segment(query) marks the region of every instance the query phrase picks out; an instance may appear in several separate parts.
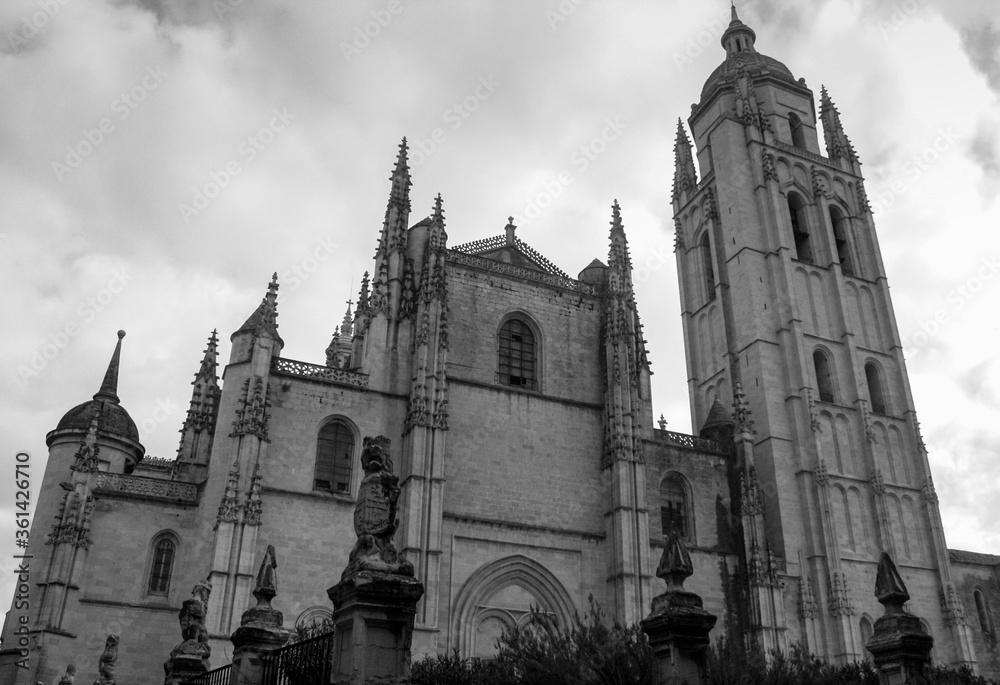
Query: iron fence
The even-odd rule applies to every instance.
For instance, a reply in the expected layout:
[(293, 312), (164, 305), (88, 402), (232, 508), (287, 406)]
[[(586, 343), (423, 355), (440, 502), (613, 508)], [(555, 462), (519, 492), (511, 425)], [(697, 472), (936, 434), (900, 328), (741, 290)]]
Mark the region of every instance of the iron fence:
[(263, 659), (264, 663), (262, 685), (328, 685), (332, 674), (333, 640), (335, 635), (331, 632), (281, 648), (265, 655)]
[(230, 664), (210, 671), (189, 681), (191, 685), (230, 685), (232, 664)]

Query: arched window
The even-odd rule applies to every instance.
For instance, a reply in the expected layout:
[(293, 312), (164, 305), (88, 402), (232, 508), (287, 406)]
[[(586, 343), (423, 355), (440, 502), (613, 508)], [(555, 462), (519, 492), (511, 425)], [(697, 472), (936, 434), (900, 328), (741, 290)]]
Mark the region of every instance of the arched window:
[(819, 400), (823, 402), (834, 402), (833, 383), (829, 359), (825, 353), (820, 350), (816, 350), (813, 354), (814, 367), (816, 377)]
[(994, 635), (994, 630), (992, 618), (986, 598), (982, 590), (977, 588), (974, 592), (974, 598), (977, 612), (982, 632), (990, 635)]
[(797, 114), (790, 112), (788, 115), (788, 119), (790, 128), (793, 146), (802, 149), (806, 149), (804, 130), (801, 120)]
[(807, 262), (813, 262), (813, 253), (804, 203), (798, 195), (793, 193), (788, 195), (788, 205), (795, 247), (795, 255), (797, 259)]
[(161, 534), (152, 544), (152, 557), (147, 590), (147, 594), (167, 596), (169, 592), (173, 564), (176, 553), (176, 543), (172, 538)]
[(873, 625), (870, 619), (866, 616), (862, 616), (859, 623), (861, 639), (861, 646), (862, 650), (865, 650), (868, 643), (871, 639), (873, 634)]
[(700, 242), (703, 271), (705, 281), (707, 296), (707, 302), (715, 299), (715, 279), (709, 234), (706, 230)]
[(841, 211), (835, 207), (830, 207), (829, 212), (834, 235), (836, 251), (842, 271), (846, 275), (855, 275), (855, 271), (851, 254), (850, 245), (847, 235), (848, 229), (846, 219)]
[(534, 332), (524, 320), (517, 318), (509, 318), (501, 326), (499, 333), (499, 360), (498, 379), (501, 384), (533, 390), (537, 390), (537, 346)]
[(663, 538), (668, 537), (672, 531), (677, 530), (682, 538), (689, 540), (692, 538), (693, 524), (687, 486), (680, 474), (673, 473), (667, 475), (663, 480), (660, 487), (661, 503), (661, 527)]
[(351, 480), (354, 458), (354, 435), (350, 427), (343, 422), (335, 420), (327, 423), (320, 429), (318, 437), (314, 481), (314, 489), (336, 494), (350, 494)]
[(872, 362), (865, 363), (865, 372), (872, 412), (884, 415), (888, 413), (885, 398), (884, 391), (878, 367)]

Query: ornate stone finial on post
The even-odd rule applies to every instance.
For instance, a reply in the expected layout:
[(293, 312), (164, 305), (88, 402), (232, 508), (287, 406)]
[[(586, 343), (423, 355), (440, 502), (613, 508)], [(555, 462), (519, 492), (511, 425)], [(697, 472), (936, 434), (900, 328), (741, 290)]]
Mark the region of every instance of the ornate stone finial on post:
[(74, 685), (77, 669), (73, 663), (67, 665), (65, 673), (58, 682), (58, 685)]
[(900, 574), (887, 552), (883, 552), (878, 565), (874, 594), (885, 609), (884, 615), (875, 621), (872, 637), (865, 646), (872, 655), (882, 685), (900, 685), (924, 682), (926, 668), (930, 665), (930, 653), (933, 646), (933, 637), (926, 633), (918, 617), (904, 611), (903, 606), (910, 597)]
[(659, 683), (687, 682), (691, 685), (703, 683), (704, 652), (709, 643), (709, 634), (718, 619), (704, 609), (702, 599), (696, 594), (683, 589), (683, 581), (694, 573), (690, 555), (678, 533), (675, 529), (670, 535), (655, 574), (667, 583), (667, 591), (653, 598), (651, 615), (640, 623), (659, 661)]
[(263, 655), (281, 647), (289, 640), (290, 632), (283, 628), (283, 613), (272, 608), (271, 602), (277, 594), (276, 563), (275, 549), (272, 545), (268, 545), (261, 563), (253, 592), (257, 604), (243, 613), (240, 627), (232, 634), (231, 639), (234, 645), (233, 668), (239, 675), (239, 685), (259, 685), (263, 675)]
[(410, 650), (416, 605), (424, 592), (423, 584), (415, 579), (413, 565), (398, 553), (391, 539), (398, 525), (396, 515), (400, 490), (397, 477), (392, 472), (388, 437), (364, 437), (361, 461), (365, 474), (360, 487), (354, 518), (355, 531), (358, 538), (339, 583), (328, 589), (328, 595), (334, 606), (334, 622), (339, 638), (334, 651), (332, 684), (365, 684), (371, 679), (407, 678), (411, 659)]
[(192, 590), (192, 597), (184, 602), (179, 613), (179, 619), (183, 641), (171, 650), (170, 658), (164, 665), (166, 676), (164, 685), (180, 685), (188, 679), (203, 674), (209, 670), (209, 660), (211, 649), (208, 643), (208, 633), (205, 623), (209, 598), (212, 588), (211, 584), (206, 580), (198, 583)]
[(99, 676), (93, 685), (116, 685), (116, 681), (114, 677), (118, 655), (118, 647), (120, 640), (119, 636), (111, 633), (107, 638), (105, 648), (99, 660)]

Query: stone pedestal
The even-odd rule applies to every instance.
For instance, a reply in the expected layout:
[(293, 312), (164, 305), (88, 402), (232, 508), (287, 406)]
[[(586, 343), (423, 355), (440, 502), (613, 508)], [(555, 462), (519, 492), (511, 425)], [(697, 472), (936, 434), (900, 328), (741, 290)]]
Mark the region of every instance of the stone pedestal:
[(696, 594), (683, 589), (683, 580), (693, 574), (693, 567), (688, 553), (677, 531), (672, 531), (656, 572), (657, 576), (665, 580), (667, 584), (667, 591), (653, 599), (651, 615), (641, 622), (641, 628), (647, 636), (659, 662), (658, 685), (672, 685), (682, 683), (690, 685), (701, 685), (704, 681), (704, 655), (710, 641), (709, 634), (718, 619), (704, 609), (702, 599)]
[(164, 664), (165, 674), (164, 685), (186, 685), (193, 678), (203, 675), (208, 671), (206, 659), (196, 655), (188, 654), (178, 654), (173, 656)]
[(866, 646), (873, 657), (874, 665), (878, 671), (881, 685), (899, 685), (924, 683), (926, 668), (931, 665), (930, 654), (934, 639), (925, 632), (918, 618), (910, 614), (896, 613), (882, 616), (874, 624), (873, 636)]
[(709, 634), (716, 622), (716, 617), (705, 610), (701, 598), (694, 593), (683, 591), (670, 591), (654, 598), (651, 615), (640, 623), (659, 661), (659, 681), (661, 685), (686, 682), (690, 685), (703, 683), (704, 653), (709, 644)]
[(244, 612), (240, 626), (231, 637), (234, 648), (231, 685), (261, 685), (263, 673), (263, 656), (285, 645), (289, 638), (289, 632), (283, 628), (283, 613), (273, 609), (262, 609), (254, 607)]
[(904, 612), (903, 605), (910, 597), (901, 576), (888, 554), (883, 552), (877, 569), (875, 595), (885, 609), (885, 614), (875, 622), (872, 636), (865, 648), (872, 654), (875, 666), (878, 671), (881, 685), (920, 685), (927, 682), (926, 671), (930, 664), (930, 654), (934, 640), (923, 628), (918, 617)]
[(334, 606), (335, 639), (332, 684), (337, 685), (359, 685), (373, 683), (393, 683), (408, 676), (411, 658), (411, 645), (416, 605), (424, 592), (423, 584), (411, 577), (371, 570), (362, 570), (348, 575), (328, 590), (328, 595)]

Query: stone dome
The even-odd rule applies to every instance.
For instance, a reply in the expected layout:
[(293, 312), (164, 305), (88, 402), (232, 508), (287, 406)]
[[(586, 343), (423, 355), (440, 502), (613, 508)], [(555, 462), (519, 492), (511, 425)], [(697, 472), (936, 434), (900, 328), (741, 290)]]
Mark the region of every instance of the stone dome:
[(139, 442), (139, 433), (135, 423), (127, 411), (118, 403), (106, 398), (99, 398), (79, 404), (68, 411), (58, 423), (56, 430), (72, 429), (84, 432), (88, 430), (92, 419), (97, 418), (99, 422), (98, 432), (129, 439), (135, 442)]
[(778, 60), (758, 52), (745, 52), (731, 54), (713, 71), (704, 84), (701, 94), (702, 101), (718, 87), (734, 81), (740, 62), (744, 63), (750, 75), (755, 78), (763, 76), (772, 76), (787, 83), (801, 87), (788, 67)]

